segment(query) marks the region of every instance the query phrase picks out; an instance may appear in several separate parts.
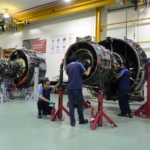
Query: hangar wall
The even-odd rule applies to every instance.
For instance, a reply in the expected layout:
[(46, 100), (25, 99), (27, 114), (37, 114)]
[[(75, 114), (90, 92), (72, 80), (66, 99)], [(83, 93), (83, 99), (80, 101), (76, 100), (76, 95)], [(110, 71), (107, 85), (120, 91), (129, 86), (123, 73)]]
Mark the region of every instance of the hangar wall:
[[(61, 62), (64, 57), (64, 53), (60, 53), (52, 54), (49, 53), (50, 45), (50, 38), (51, 36), (67, 34), (69, 33), (73, 34), (77, 37), (81, 36), (82, 37), (88, 35), (95, 36), (95, 10), (90, 10), (88, 11), (62, 17), (52, 19), (38, 23), (34, 24), (31, 24), (25, 27), (24, 27), (23, 31), (18, 32), (16, 33), (10, 32), (0, 33), (0, 39), (1, 37), (0, 43), (0, 47), (5, 48), (9, 48), (17, 46), (18, 48), (23, 46), (22, 45), (22, 41), (26, 39), (41, 38), (46, 38), (47, 40), (47, 51), (45, 55), (47, 64), (47, 71), (46, 76), (48, 76), (51, 80), (55, 76), (59, 74), (59, 67)], [(63, 78), (67, 80), (67, 77), (65, 73)]]
[[(150, 40), (150, 18), (149, 20), (139, 21), (128, 23), (127, 24), (127, 38), (134, 40), (135, 42), (146, 41)], [(108, 26), (104, 28), (104, 31), (107, 30), (106, 36), (109, 36), (120, 38), (122, 39), (125, 35), (126, 37), (126, 24), (117, 24), (119, 25), (114, 25)], [(133, 8), (128, 8), (127, 11), (127, 20), (132, 20), (140, 18), (149, 18), (150, 14), (150, 10), (149, 7), (147, 8), (144, 6), (140, 6), (137, 11), (134, 11)], [(107, 14), (104, 14), (108, 24), (111, 23), (117, 22), (126, 21), (126, 9), (121, 10), (107, 12), (106, 10)], [(146, 51), (150, 51), (150, 41), (149, 43), (141, 44), (140, 44), (142, 48)], [(135, 39), (134, 36), (134, 29), (135, 31)], [(105, 36), (102, 36), (103, 40), (105, 37)], [(104, 24), (106, 23), (105, 21)], [(134, 28), (135, 26), (135, 30)], [(150, 55), (149, 56), (150, 58)]]

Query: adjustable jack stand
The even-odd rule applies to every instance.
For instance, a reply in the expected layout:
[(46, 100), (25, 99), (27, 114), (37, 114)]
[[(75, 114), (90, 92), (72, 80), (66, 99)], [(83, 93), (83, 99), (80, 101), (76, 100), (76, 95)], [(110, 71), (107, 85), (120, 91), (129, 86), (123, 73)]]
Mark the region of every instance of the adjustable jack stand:
[(134, 112), (134, 115), (138, 117), (150, 119), (150, 62), (147, 67), (147, 102), (139, 108)]
[(55, 113), (56, 112), (55, 108), (55, 104), (54, 102), (51, 112), (50, 116), (51, 115), (52, 117)]
[(102, 79), (102, 69), (99, 63), (99, 68), (100, 72), (99, 79), (98, 96), (98, 111), (95, 116), (92, 108), (91, 113), (91, 129), (93, 130), (97, 129), (96, 128), (97, 123), (99, 127), (102, 127), (103, 125), (103, 117), (105, 117), (110, 124), (114, 127), (117, 127), (117, 125), (107, 116), (103, 110), (103, 94)]
[(90, 102), (87, 100), (83, 100), (83, 108), (86, 109), (93, 107), (91, 106), (91, 102)]
[(63, 84), (62, 86), (63, 82), (63, 63), (61, 63), (60, 68), (60, 78), (59, 93), (59, 100), (58, 109), (57, 110), (51, 118), (51, 121), (54, 121), (57, 115), (58, 119), (63, 120), (62, 111), (64, 111), (69, 117), (70, 115), (70, 114), (67, 109), (63, 106)]
[[(88, 109), (92, 107), (90, 102), (87, 100), (83, 100), (83, 109)], [(77, 104), (75, 102), (74, 104), (74, 108), (77, 108)], [(69, 101), (67, 104), (67, 107), (69, 107)]]

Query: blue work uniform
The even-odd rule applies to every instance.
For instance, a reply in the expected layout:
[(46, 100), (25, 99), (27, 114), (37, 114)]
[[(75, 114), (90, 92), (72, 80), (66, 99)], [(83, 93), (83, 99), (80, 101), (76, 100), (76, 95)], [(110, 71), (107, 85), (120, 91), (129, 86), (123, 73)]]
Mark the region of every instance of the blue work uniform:
[(130, 87), (130, 71), (127, 69), (122, 69), (119, 74), (121, 77), (119, 80), (119, 88), (118, 92), (119, 96), (119, 105), (121, 112), (121, 114), (125, 115), (127, 112), (128, 114), (132, 112), (131, 111), (129, 104), (129, 98), (128, 94)]
[(75, 123), (74, 112), (74, 101), (76, 101), (79, 118), (79, 121), (84, 121), (83, 111), (83, 107), (82, 102), (83, 104), (82, 88), (82, 77), (83, 73), (87, 72), (86, 71), (85, 67), (79, 62), (73, 62), (71, 63), (66, 66), (66, 70), (68, 77), (68, 85), (67, 87), (68, 91), (69, 107), (70, 115), (70, 119), (71, 123)]
[[(38, 107), (38, 112), (40, 115), (43, 111), (43, 115), (50, 115), (51, 113), (51, 109), (53, 108), (49, 106), (49, 103), (44, 101), (39, 98), (37, 105)], [(39, 91), (39, 95), (42, 94), (44, 98), (47, 98), (45, 99), (50, 100), (50, 94), (52, 90), (52, 86), (50, 86), (48, 90), (46, 90), (42, 87), (40, 87)]]
[(130, 86), (130, 73), (128, 69), (122, 69), (119, 74), (121, 77), (119, 83), (119, 89), (124, 89), (129, 90)]

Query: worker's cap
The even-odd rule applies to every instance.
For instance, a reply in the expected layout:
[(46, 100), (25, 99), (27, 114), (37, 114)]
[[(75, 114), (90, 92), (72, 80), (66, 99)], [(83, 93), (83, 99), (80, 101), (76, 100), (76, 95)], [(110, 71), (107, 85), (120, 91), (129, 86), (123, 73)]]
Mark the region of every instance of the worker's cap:
[(72, 55), (70, 58), (70, 60), (71, 62), (76, 61), (78, 60), (78, 56), (76, 55)]
[(42, 80), (45, 81), (49, 81), (49, 79), (50, 78), (46, 77)]

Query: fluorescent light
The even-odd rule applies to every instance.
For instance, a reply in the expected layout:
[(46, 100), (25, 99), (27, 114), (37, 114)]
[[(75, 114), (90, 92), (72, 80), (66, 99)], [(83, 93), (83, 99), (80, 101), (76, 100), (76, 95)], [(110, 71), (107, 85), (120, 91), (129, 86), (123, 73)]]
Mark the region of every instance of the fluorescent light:
[(9, 14), (6, 13), (2, 16), (5, 18), (9, 18)]
[(6, 9), (4, 14), (3, 17), (5, 18), (9, 18), (8, 9)]
[(69, 2), (72, 0), (65, 0), (63, 1)]

